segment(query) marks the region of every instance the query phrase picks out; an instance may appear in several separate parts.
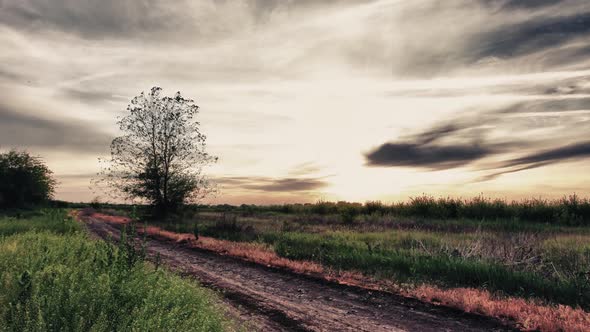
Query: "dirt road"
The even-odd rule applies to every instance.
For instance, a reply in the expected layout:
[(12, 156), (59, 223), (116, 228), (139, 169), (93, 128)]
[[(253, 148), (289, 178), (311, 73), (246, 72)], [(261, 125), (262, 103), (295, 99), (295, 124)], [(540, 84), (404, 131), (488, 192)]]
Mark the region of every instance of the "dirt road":
[[(263, 331), (468, 331), (510, 331), (494, 320), (475, 315), (462, 313), (455, 310), (431, 305), (399, 296), (331, 283), (275, 269), (206, 251), (169, 242), (150, 239), (147, 245), (148, 254), (153, 257), (159, 254), (162, 264), (186, 276), (194, 277), (206, 286), (220, 291), (230, 308), (232, 314), (252, 329)], [(115, 239), (119, 238), (119, 227), (96, 216), (82, 216), (92, 234), (104, 239), (110, 236)]]

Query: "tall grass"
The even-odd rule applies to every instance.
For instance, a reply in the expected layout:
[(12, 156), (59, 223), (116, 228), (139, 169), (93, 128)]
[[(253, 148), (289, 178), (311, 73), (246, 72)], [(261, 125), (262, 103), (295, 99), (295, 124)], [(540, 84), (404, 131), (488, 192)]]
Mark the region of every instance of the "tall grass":
[(71, 219), (67, 214), (66, 210), (60, 209), (41, 209), (43, 210), (23, 211), (15, 211), (7, 215), (0, 215), (0, 236), (6, 236), (14, 234), (21, 233), (28, 231), (50, 231), (55, 233), (64, 234), (80, 230), (80, 226)]
[[(391, 278), (399, 282), (427, 282), (447, 287), (476, 287), (518, 296), (539, 298), (552, 302), (590, 308), (590, 283), (579, 266), (575, 267), (579, 271), (557, 278), (543, 276), (536, 271), (507, 265), (502, 262), (475, 256), (465, 258), (456, 248), (447, 252), (428, 249), (437, 245), (425, 245), (420, 238), (406, 237), (397, 238), (398, 243), (382, 243), (363, 239), (362, 235), (350, 235), (332, 234), (327, 236), (322, 234), (284, 233), (265, 236), (267, 241), (273, 243), (277, 254), (286, 258), (300, 260), (310, 260), (338, 270), (357, 270), (379, 278)], [(583, 264), (588, 264), (590, 260), (586, 260)]]
[[(61, 212), (48, 212), (30, 219), (3, 219), (0, 223), (1, 234), (11, 234), (0, 238), (0, 331), (222, 331), (228, 326), (222, 315), (221, 309), (212, 293), (191, 282), (145, 263), (134, 247), (124, 240), (122, 245), (117, 246), (101, 241), (89, 240), (85, 234), (78, 231), (74, 221)], [(24, 233), (15, 234), (23, 230), (31, 230)]]
[[(415, 284), (424, 282), (445, 287), (474, 287), (516, 296), (539, 298), (550, 302), (590, 308), (590, 235), (586, 232), (572, 233), (573, 227), (562, 233), (559, 228), (546, 226), (519, 229), (515, 232), (499, 227), (486, 228), (463, 221), (456, 224), (457, 230), (438, 230), (427, 227), (438, 223), (434, 221), (419, 228), (395, 229), (380, 228), (376, 231), (370, 231), (356, 225), (347, 226), (301, 221), (280, 222), (252, 217), (239, 217), (225, 214), (215, 221), (200, 219), (199, 234), (232, 241), (259, 242), (272, 246), (279, 256), (290, 259), (312, 261), (337, 270), (356, 270), (378, 278), (392, 279), (398, 282)], [(164, 228), (178, 232), (193, 233), (194, 221), (177, 224), (160, 224)], [(470, 231), (459, 231), (467, 227)]]
[(410, 198), (409, 201), (387, 204), (376, 201), (362, 203), (320, 201), (314, 204), (290, 204), (263, 206), (250, 205), (232, 206), (228, 205), (206, 206), (194, 207), (202, 211), (235, 212), (247, 216), (263, 213), (298, 214), (340, 215), (343, 221), (353, 221), (357, 216), (374, 214), (449, 220), (448, 219), (498, 220), (519, 221), (568, 225), (590, 225), (590, 200), (574, 194), (569, 196), (554, 200), (536, 198), (521, 200), (492, 199), (482, 195), (469, 199), (446, 197), (435, 198), (434, 196), (424, 195)]

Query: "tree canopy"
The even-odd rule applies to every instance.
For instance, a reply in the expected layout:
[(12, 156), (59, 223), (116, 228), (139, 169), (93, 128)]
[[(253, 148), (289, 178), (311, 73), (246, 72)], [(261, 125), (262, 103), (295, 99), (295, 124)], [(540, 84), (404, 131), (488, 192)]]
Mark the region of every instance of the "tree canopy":
[(4, 153), (0, 153), (0, 208), (21, 208), (40, 204), (45, 202), (52, 198), (54, 193), (56, 182), (52, 176), (52, 172), (39, 157), (31, 156), (28, 152), (12, 150)]
[(154, 87), (147, 94), (143, 92), (132, 100), (127, 108), (128, 114), (120, 119), (117, 123), (123, 135), (112, 140), (111, 147), (111, 158), (105, 162), (99, 179), (104, 182), (118, 194), (129, 200), (139, 199), (153, 206), (158, 213), (166, 213), (175, 210), (183, 204), (196, 202), (212, 192), (213, 187), (203, 171), (203, 167), (214, 162), (218, 159), (208, 154), (205, 149), (206, 136), (200, 132), (200, 123), (195, 120), (199, 108), (192, 99), (185, 98), (178, 92), (172, 97), (162, 96), (162, 88)]

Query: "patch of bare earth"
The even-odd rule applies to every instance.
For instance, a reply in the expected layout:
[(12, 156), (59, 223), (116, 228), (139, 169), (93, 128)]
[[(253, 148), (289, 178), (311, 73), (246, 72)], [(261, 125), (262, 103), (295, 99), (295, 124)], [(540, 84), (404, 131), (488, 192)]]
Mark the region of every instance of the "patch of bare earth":
[[(496, 320), (487, 317), (494, 317), (509, 325), (525, 330), (558, 331), (587, 331), (590, 324), (590, 314), (582, 310), (564, 306), (548, 306), (534, 301), (507, 297), (496, 297), (486, 291), (468, 288), (443, 289), (427, 285), (402, 289), (392, 282), (376, 280), (352, 271), (331, 271), (313, 262), (291, 260), (280, 257), (269, 248), (259, 244), (233, 242), (204, 237), (195, 240), (194, 235), (176, 233), (149, 226), (145, 229), (138, 225), (139, 233), (147, 232), (149, 239), (148, 252), (171, 268), (198, 279), (204, 284), (221, 290), (229, 303), (233, 305), (233, 315), (261, 330), (344, 331), (348, 330), (367, 331), (455, 331), (510, 330)], [(119, 228), (130, 221), (126, 218), (95, 213), (81, 216), (93, 233), (104, 238), (109, 237), (118, 238)]]

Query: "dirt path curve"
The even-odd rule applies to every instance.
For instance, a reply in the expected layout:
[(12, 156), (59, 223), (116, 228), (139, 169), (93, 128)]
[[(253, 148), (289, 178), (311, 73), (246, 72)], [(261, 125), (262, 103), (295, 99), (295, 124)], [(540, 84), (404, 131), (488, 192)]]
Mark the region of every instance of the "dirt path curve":
[[(148, 254), (153, 257), (159, 254), (162, 264), (184, 275), (195, 277), (204, 285), (221, 291), (233, 314), (253, 328), (263, 331), (404, 331), (502, 331), (511, 330), (490, 319), (475, 315), (467, 314), (451, 309), (431, 305), (394, 295), (326, 282), (274, 269), (205, 251), (168, 242), (149, 239), (147, 245)], [(87, 216), (82, 218), (91, 232), (101, 238), (119, 238), (119, 228), (115, 225), (107, 223), (97, 217)]]

